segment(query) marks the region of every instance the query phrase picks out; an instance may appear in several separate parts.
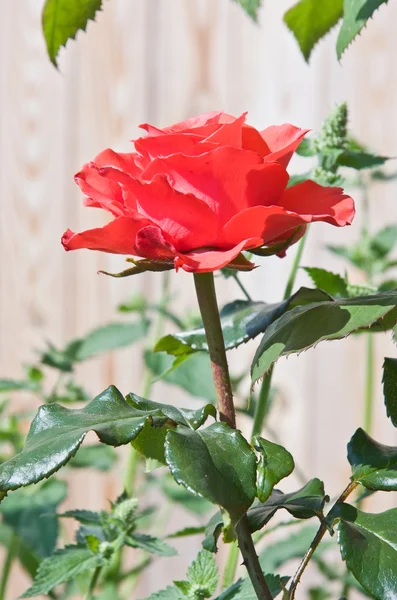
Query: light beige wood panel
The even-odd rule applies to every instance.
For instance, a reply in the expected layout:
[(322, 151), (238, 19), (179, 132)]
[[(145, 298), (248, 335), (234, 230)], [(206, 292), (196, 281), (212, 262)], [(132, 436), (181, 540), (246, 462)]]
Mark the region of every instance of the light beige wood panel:
[[(40, 31), (40, 3), (34, 0), (0, 0), (2, 14), (0, 72), (1, 81), (0, 242), (0, 374), (18, 375), (21, 360), (31, 360), (31, 348), (47, 338), (57, 343), (114, 317), (114, 306), (131, 293), (159, 294), (160, 278), (147, 276), (119, 281), (95, 274), (98, 269), (119, 270), (123, 265), (122, 258), (87, 252), (64, 253), (58, 241), (65, 228), (80, 229), (106, 222), (99, 212), (82, 208), (80, 194), (72, 175), (106, 145), (122, 151), (129, 148), (128, 140), (139, 135), (137, 126), (146, 120), (160, 125), (174, 122), (198, 112), (222, 108), (236, 114), (249, 110), (249, 121), (258, 126), (285, 121), (316, 128), (335, 102), (347, 98), (352, 110), (352, 127), (357, 136), (385, 153), (395, 154), (396, 65), (392, 58), (396, 43), (393, 31), (397, 8), (393, 3), (380, 12), (339, 66), (334, 55), (334, 36), (330, 36), (315, 51), (310, 68), (305, 64), (280, 17), (292, 1), (267, 2), (256, 27), (231, 0), (107, 0), (97, 22), (60, 56), (61, 75), (51, 66), (46, 57)], [(324, 476), (331, 494), (342, 488), (349, 473), (344, 458), (346, 442), (359, 421), (364, 372), (362, 340), (356, 339), (321, 346), (316, 351), (280, 362), (275, 374), (282, 398), (270, 424), (302, 464), (306, 474)], [(141, 346), (87, 364), (78, 373), (93, 395), (114, 382), (124, 391), (141, 391)], [(68, 505), (76, 507), (88, 501), (92, 509), (102, 507), (119, 492), (118, 472), (106, 478), (95, 475), (73, 477)], [(287, 259), (269, 259), (257, 272), (243, 277), (255, 298), (275, 301), (281, 295), (293, 255), (292, 249)], [(329, 265), (340, 271), (343, 266), (324, 251), (324, 242), (343, 243), (358, 236), (359, 220), (349, 231), (317, 226), (311, 231), (303, 263)], [(181, 546), (182, 559), (161, 561), (149, 572), (139, 591), (139, 598), (170, 581), (170, 577), (182, 577), (197, 545)], [(395, 186), (374, 188), (371, 203), (371, 228), (397, 217), (394, 198)], [(178, 306), (194, 307), (192, 278), (184, 273), (172, 275), (172, 289), (178, 296)], [(384, 417), (378, 376), (376, 434), (392, 441), (395, 433)], [(394, 353), (385, 336), (377, 340), (378, 368), (385, 353)], [(249, 362), (255, 347), (246, 346), (243, 359), (233, 351), (230, 362), (240, 369), (243, 360)], [(16, 571), (9, 600), (24, 590), (25, 583)], [(231, 286), (222, 288), (220, 296), (227, 300), (236, 289)], [(159, 385), (153, 392), (160, 401), (168, 390)], [(168, 526), (176, 528), (183, 517), (176, 513)], [(179, 393), (177, 402), (187, 402)], [(23, 405), (18, 397), (15, 409)]]

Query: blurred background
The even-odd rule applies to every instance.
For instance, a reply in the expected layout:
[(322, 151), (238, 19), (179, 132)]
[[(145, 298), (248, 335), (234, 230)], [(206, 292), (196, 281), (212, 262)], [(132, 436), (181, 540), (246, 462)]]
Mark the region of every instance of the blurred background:
[[(308, 66), (281, 17), (292, 0), (265, 1), (256, 26), (232, 0), (106, 0), (96, 20), (61, 52), (58, 72), (47, 58), (41, 27), (40, 0), (0, 0), (0, 334), (0, 377), (21, 377), (22, 363), (33, 363), (48, 340), (59, 346), (101, 324), (120, 319), (116, 307), (137, 292), (156, 299), (160, 290), (160, 276), (147, 274), (119, 280), (96, 274), (98, 270), (119, 271), (124, 268), (124, 258), (86, 251), (65, 254), (59, 240), (66, 227), (76, 231), (105, 223), (106, 215), (82, 207), (81, 193), (72, 179), (75, 172), (105, 147), (128, 152), (132, 138), (139, 136), (138, 124), (147, 122), (161, 127), (210, 110), (223, 110), (236, 115), (248, 110), (248, 122), (259, 128), (285, 122), (316, 130), (331, 108), (344, 99), (348, 102), (352, 134), (382, 155), (397, 156), (397, 71), (396, 2), (383, 7), (338, 64), (333, 34), (318, 44)], [(333, 495), (344, 489), (350, 473), (345, 446), (355, 429), (362, 424), (365, 370), (365, 345), (361, 336), (325, 344), (300, 356), (279, 361), (274, 378), (280, 392), (269, 425), (294, 456), (306, 476), (323, 478), (328, 494)], [(142, 343), (83, 364), (76, 374), (92, 398), (113, 382), (123, 393), (142, 390)], [(121, 492), (122, 461), (109, 473), (70, 471), (62, 476), (70, 481), (69, 496), (62, 508), (104, 508)], [(302, 262), (303, 266), (321, 266), (342, 274), (347, 265), (326, 250), (325, 244), (345, 244), (357, 238), (362, 223), (360, 192), (354, 191), (358, 211), (355, 223), (347, 230), (318, 225), (311, 229)], [(296, 249), (292, 248), (285, 259), (268, 258), (252, 273), (241, 278), (254, 299), (270, 302), (280, 300)], [(179, 558), (160, 559), (145, 573), (134, 596), (141, 599), (176, 578), (181, 579), (200, 546), (199, 536), (175, 545), (181, 552)], [(385, 415), (381, 386), (382, 357), (396, 355), (389, 334), (376, 335), (376, 405), (373, 435), (384, 443), (395, 443), (397, 434)], [(370, 186), (370, 229), (397, 221), (396, 183)], [(171, 273), (171, 292), (177, 309), (195, 310), (192, 277), (184, 273)], [(153, 386), (153, 399), (199, 406), (178, 389), (160, 383)], [(255, 343), (230, 353), (230, 360), (238, 372), (252, 359)], [(29, 582), (15, 565), (7, 598), (14, 599), (25, 590)], [(36, 410), (38, 402), (26, 392), (12, 395), (12, 410)], [(219, 296), (224, 300), (242, 296), (234, 281), (219, 281)], [(168, 518), (171, 531), (196, 518), (177, 510)], [(396, 505), (395, 494), (378, 494), (374, 509)], [(360, 284), (361, 273), (350, 268), (350, 280)], [(282, 487), (287, 491), (298, 484), (293, 475)], [(306, 275), (300, 271), (297, 284), (310, 284)], [(291, 169), (299, 171), (299, 159), (294, 159)]]

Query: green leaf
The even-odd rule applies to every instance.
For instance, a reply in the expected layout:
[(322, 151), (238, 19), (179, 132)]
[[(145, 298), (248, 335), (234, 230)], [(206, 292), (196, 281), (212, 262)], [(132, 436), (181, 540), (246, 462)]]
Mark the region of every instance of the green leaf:
[(57, 586), (62, 583), (72, 580), (80, 574), (94, 569), (105, 564), (104, 558), (100, 554), (95, 554), (86, 547), (72, 545), (56, 551), (53, 555), (43, 560), (40, 564), (32, 586), (20, 597), (23, 598), (28, 598), (48, 593)]
[(70, 462), (70, 466), (76, 468), (90, 468), (102, 471), (110, 471), (114, 466), (118, 458), (118, 455), (112, 447), (98, 444), (81, 447), (78, 453), (74, 456)]
[(239, 431), (230, 429), (225, 423), (216, 423), (202, 430), (196, 431), (179, 428), (175, 431), (168, 431), (166, 445), (166, 459), (175, 480), (186, 487), (190, 491), (201, 496), (225, 509), (230, 515), (233, 527), (252, 503), (254, 499), (256, 491), (255, 479), (256, 475), (256, 461), (255, 456), (248, 443)]
[(309, 275), (316, 287), (324, 291), (332, 296), (347, 297), (348, 293), (346, 280), (339, 275), (331, 272), (324, 269), (312, 267), (303, 267), (303, 270)]
[(296, 151), (296, 154), (306, 157), (311, 157), (316, 155), (316, 150), (314, 146), (313, 142), (314, 141), (309, 138), (303, 138), (298, 147)]
[(147, 600), (181, 600), (185, 598), (184, 594), (183, 594), (174, 586), (168, 586), (168, 587), (152, 594), (150, 596)]
[(284, 508), (293, 516), (298, 519), (307, 519), (313, 517), (322, 518), (324, 505), (329, 499), (324, 492), (324, 483), (315, 477), (307, 483), (304, 487), (295, 492), (285, 494), (279, 490), (275, 489), (268, 500), (264, 503), (257, 502), (248, 510), (248, 518), (251, 532), (257, 531), (267, 524), (279, 509)]
[(200, 526), (196, 527), (186, 527), (173, 533), (168, 535), (167, 538), (171, 539), (190, 536), (205, 533), (205, 527), (203, 526)]
[(170, 473), (169, 476), (163, 476), (161, 479), (161, 491), (174, 503), (178, 503), (186, 510), (198, 516), (206, 515), (212, 508), (212, 504), (203, 498), (193, 494), (182, 486), (177, 484)]
[[(223, 333), (226, 349), (232, 349), (264, 332), (269, 325), (287, 311), (297, 306), (329, 300), (329, 296), (320, 290), (315, 290), (302, 287), (299, 291), (286, 300), (272, 304), (242, 300), (237, 300), (224, 306), (220, 314)], [(178, 356), (200, 350), (209, 350), (204, 329), (200, 328), (196, 330), (169, 335), (159, 340), (155, 347), (155, 352), (164, 351), (173, 355)]]
[(346, 299), (338, 299), (330, 301), (317, 302), (304, 306), (293, 308), (271, 324), (266, 331), (257, 350), (252, 367), (252, 381), (254, 382), (263, 376), (280, 357), (299, 352), (310, 348), (323, 340), (341, 339), (353, 332), (372, 325), (393, 310), (397, 304), (397, 292), (383, 292), (377, 294)]
[(359, 170), (370, 168), (374, 168), (382, 165), (386, 163), (391, 157), (382, 156), (374, 154), (369, 152), (361, 151), (346, 150), (338, 156), (337, 162), (339, 165)]
[(150, 535), (137, 533), (134, 533), (129, 536), (126, 541), (126, 544), (134, 548), (139, 548), (151, 554), (155, 554), (161, 556), (175, 556), (178, 554), (176, 550), (161, 539), (154, 537)]
[(4, 523), (11, 527), (20, 540), (39, 557), (47, 557), (55, 550), (58, 533), (58, 520), (56, 514), (57, 507), (66, 498), (67, 486), (65, 482), (54, 479), (45, 482), (39, 487), (19, 490), (13, 494), (11, 498), (5, 498), (0, 506), (0, 511), (3, 516)]
[(252, 19), (256, 22), (258, 18), (258, 11), (262, 4), (262, 0), (235, 0), (245, 11)]
[(164, 404), (145, 399), (132, 393), (127, 396), (128, 401), (133, 407), (143, 411), (161, 411), (169, 419), (173, 421), (174, 423), (196, 429), (203, 425), (209, 416), (216, 417), (216, 410), (214, 406), (209, 404), (194, 410), (190, 409), (177, 408), (171, 405)]
[(342, 558), (346, 563), (347, 567), (368, 593), (378, 600), (387, 600), (397, 597), (397, 570), (395, 566), (397, 562), (397, 509), (393, 509), (377, 514), (370, 514), (363, 512), (348, 504), (343, 504), (339, 507), (338, 540)]
[(260, 454), (257, 470), (257, 496), (262, 503), (266, 501), (270, 496), (275, 485), (282, 479), (291, 474), (294, 468), (294, 461), (292, 455), (282, 446), (269, 441), (258, 436), (253, 439), (254, 447)]
[(323, 0), (319, 3), (318, 0), (301, 0), (285, 13), (284, 20), (287, 25), (294, 35), (306, 61), (308, 61), (312, 51), (317, 42), (335, 26), (343, 14), (343, 0)]
[(109, 445), (116, 446), (129, 443), (139, 434), (148, 419), (159, 425), (165, 424), (167, 417), (157, 410), (149, 411), (139, 410), (128, 404), (115, 386), (111, 386), (82, 409), (68, 409), (56, 404), (41, 406), (31, 426), (24, 449), (18, 454), (0, 466), (0, 490), (5, 492), (37, 482), (53, 473), (68, 462), (77, 451), (88, 432), (93, 429), (102, 442)]
[(147, 351), (144, 355), (146, 364), (156, 377), (185, 390), (191, 395), (202, 398), (215, 404), (216, 398), (216, 394), (213, 381), (209, 358), (207, 353), (195, 353), (184, 355), (181, 361), (178, 357), (176, 360), (165, 353), (154, 353)]
[(376, 10), (378, 8), (383, 4), (387, 3), (388, 0), (344, 0), (343, 15), (343, 19), (342, 26), (339, 33), (336, 46), (338, 59), (340, 59), (347, 48), (354, 39), (361, 31)]
[(49, 57), (52, 63), (57, 67), (57, 58), (60, 48), (65, 45), (69, 39), (74, 39), (79, 30), (85, 30), (89, 20), (94, 20), (97, 11), (101, 9), (102, 0), (46, 0), (43, 10), (42, 17), (42, 24)]
[(393, 225), (392, 226), (388, 226), (382, 229), (374, 235), (371, 239), (371, 249), (378, 259), (384, 258), (392, 251), (395, 246), (397, 242), (397, 226)]
[(397, 427), (397, 359), (393, 358), (385, 358), (383, 368), (383, 391), (387, 415), (391, 420), (394, 426)]
[[(227, 588), (219, 595), (214, 600), (255, 600), (257, 597), (251, 582), (248, 578), (243, 580), (242, 578)], [(269, 590), (273, 598), (277, 597), (285, 587), (290, 577), (281, 577), (277, 575), (270, 574), (266, 574), (265, 577)]]
[(397, 447), (386, 446), (377, 442), (370, 437), (363, 429), (359, 428), (352, 437), (348, 445), (348, 460), (352, 468), (352, 480), (359, 483), (368, 489), (372, 490), (397, 491)]
[(74, 363), (84, 361), (103, 353), (127, 346), (144, 338), (147, 333), (150, 323), (147, 319), (143, 319), (135, 323), (112, 323), (102, 327), (95, 329), (90, 332), (83, 338), (77, 338), (68, 343), (64, 350), (59, 350), (50, 344), (48, 350), (42, 356), (42, 363), (65, 372), (69, 372), (73, 370)]
[(4, 393), (9, 392), (22, 390), (33, 391), (37, 391), (39, 386), (33, 382), (28, 380), (13, 380), (3, 378), (5, 379), (0, 379), (0, 393)]
[(162, 465), (166, 465), (165, 454), (165, 442), (167, 431), (172, 427), (176, 427), (171, 423), (169, 427), (166, 423), (162, 428), (153, 427), (148, 420), (143, 428), (138, 437), (137, 437), (131, 442), (133, 447), (144, 457), (155, 462), (155, 466), (151, 465), (150, 471)]
[(217, 587), (219, 577), (217, 567), (213, 555), (206, 550), (201, 550), (196, 558), (189, 567), (187, 571), (187, 579), (191, 586), (191, 592), (194, 598), (195, 597), (209, 598), (214, 594)]

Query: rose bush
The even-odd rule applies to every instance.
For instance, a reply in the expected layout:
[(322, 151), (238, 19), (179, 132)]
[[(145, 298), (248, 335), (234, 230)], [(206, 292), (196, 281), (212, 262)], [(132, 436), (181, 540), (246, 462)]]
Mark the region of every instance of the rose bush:
[(255, 266), (241, 257), (242, 250), (254, 250), (266, 246), (278, 248), (282, 242), (289, 246), (302, 236), (308, 223), (320, 220), (338, 226), (350, 225), (354, 215), (354, 201), (339, 188), (322, 186), (309, 180), (287, 188), (289, 176), (285, 167), (307, 131), (288, 124), (275, 126), (259, 131), (245, 123), (245, 114), (236, 118), (222, 112), (216, 112), (192, 118), (164, 129), (159, 129), (147, 124), (140, 126), (148, 132), (146, 136), (135, 140), (135, 153), (117, 153), (109, 149), (102, 152), (91, 162), (85, 165), (75, 178), (85, 196), (85, 205), (105, 209), (115, 218), (103, 227), (77, 233), (67, 230), (61, 240), (66, 250), (85, 248), (112, 253), (138, 256), (152, 261), (170, 264), (190, 272), (210, 272), (226, 266), (246, 269)]

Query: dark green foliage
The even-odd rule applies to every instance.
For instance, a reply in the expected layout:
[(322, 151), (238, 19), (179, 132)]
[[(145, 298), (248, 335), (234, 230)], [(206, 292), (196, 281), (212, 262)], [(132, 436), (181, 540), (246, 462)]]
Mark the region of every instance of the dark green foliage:
[(397, 571), (395, 567), (397, 560), (397, 509), (392, 509), (379, 514), (371, 514), (363, 512), (348, 504), (344, 504), (339, 507), (338, 539), (342, 557), (349, 569), (367, 592), (374, 598), (378, 600), (387, 600), (395, 597), (397, 593)]
[(385, 358), (383, 368), (383, 391), (387, 415), (391, 420), (394, 426), (397, 427), (397, 359), (393, 358)]
[(352, 437), (348, 445), (348, 460), (352, 467), (352, 479), (368, 489), (372, 490), (397, 491), (397, 447), (386, 446), (377, 442), (370, 437), (363, 429), (359, 428)]
[(253, 441), (254, 448), (259, 454), (259, 460), (257, 468), (257, 496), (262, 503), (266, 501), (270, 496), (275, 485), (282, 479), (290, 475), (294, 468), (294, 461), (292, 456), (284, 447), (257, 436)]
[(324, 504), (330, 499), (325, 495), (323, 482), (316, 478), (314, 478), (307, 483), (304, 487), (295, 492), (285, 494), (279, 490), (275, 489), (267, 501), (263, 503), (257, 501), (248, 511), (248, 516), (251, 532), (257, 531), (267, 524), (279, 509), (284, 508), (293, 516), (298, 519), (307, 519), (315, 516), (321, 519), (323, 515)]
[(42, 17), (42, 24), (49, 57), (52, 63), (57, 67), (57, 58), (60, 48), (65, 45), (69, 39), (74, 39), (78, 30), (85, 30), (89, 20), (93, 20), (96, 14), (101, 8), (102, 0), (46, 0), (43, 10)]
[(308, 61), (312, 51), (317, 42), (331, 29), (336, 25), (343, 15), (343, 0), (323, 0), (319, 3), (318, 0), (301, 0), (287, 11), (284, 16), (284, 21), (295, 36), (303, 55), (306, 61)]
[(268, 327), (262, 339), (255, 355), (252, 367), (252, 378), (253, 382), (265, 375), (275, 361), (282, 356), (300, 352), (310, 348), (319, 342), (325, 340), (341, 339), (353, 332), (368, 327), (383, 318), (394, 309), (397, 303), (397, 292), (384, 292), (377, 294), (346, 299), (337, 299), (329, 301), (317, 302), (304, 306), (299, 306), (290, 310), (275, 321)]
[(188, 490), (205, 498), (214, 504), (217, 504), (228, 512), (233, 523), (237, 522), (253, 502), (256, 492), (255, 480), (256, 476), (256, 461), (255, 456), (248, 443), (238, 431), (230, 429), (225, 423), (217, 423), (196, 432), (186, 428), (181, 428), (167, 433), (166, 447), (166, 460), (176, 481), (185, 486)]

